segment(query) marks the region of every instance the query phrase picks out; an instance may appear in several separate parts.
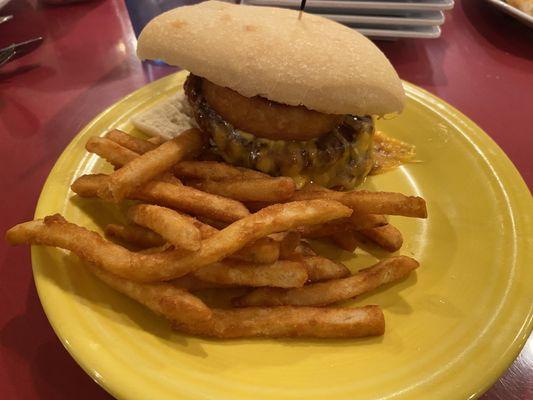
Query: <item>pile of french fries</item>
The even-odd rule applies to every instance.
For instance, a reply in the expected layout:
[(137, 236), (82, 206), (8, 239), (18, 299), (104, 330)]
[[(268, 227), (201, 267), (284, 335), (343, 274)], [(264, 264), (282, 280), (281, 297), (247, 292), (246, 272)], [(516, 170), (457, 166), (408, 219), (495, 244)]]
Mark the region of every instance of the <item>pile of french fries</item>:
[[(205, 140), (200, 131), (191, 128), (169, 142), (154, 138), (146, 140), (115, 130), (87, 142), (86, 149), (110, 162), (116, 169), (110, 174), (83, 175), (70, 186), (77, 195), (117, 203), (127, 199), (137, 201), (127, 209), (128, 225), (111, 223), (104, 228), (107, 239), (99, 234), (67, 221), (59, 214), (13, 226), (6, 234), (9, 243), (54, 246), (74, 252), (95, 276), (113, 288), (168, 319), (174, 328), (188, 334), (221, 338), (264, 337), (304, 337), (341, 338), (380, 335), (384, 333), (384, 316), (379, 306), (351, 307), (323, 307), (349, 299), (405, 277), (420, 265), (414, 259), (403, 256), (388, 257), (352, 275), (346, 266), (315, 253), (308, 240), (328, 240), (348, 251), (372, 243), (389, 252), (397, 251), (402, 245), (402, 234), (386, 220), (385, 214), (426, 218), (425, 200), (396, 193), (359, 191), (339, 192), (312, 185), (297, 190), (291, 178), (269, 176), (257, 171), (236, 167), (217, 161), (206, 161)], [(195, 294), (204, 289), (226, 290), (235, 287), (249, 288), (246, 293), (233, 299), (231, 308), (210, 308)]]

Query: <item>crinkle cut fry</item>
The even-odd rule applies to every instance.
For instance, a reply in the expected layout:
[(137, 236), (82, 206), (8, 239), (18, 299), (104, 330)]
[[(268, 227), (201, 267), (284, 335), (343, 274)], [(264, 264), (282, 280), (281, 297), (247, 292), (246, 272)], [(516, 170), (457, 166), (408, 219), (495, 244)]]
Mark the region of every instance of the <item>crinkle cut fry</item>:
[(350, 308), (288, 307), (280, 307), (266, 308), (254, 307), (238, 309), (213, 309), (212, 318), (206, 321), (188, 322), (177, 321), (172, 326), (177, 330), (188, 334), (225, 339), (230, 339), (254, 337), (268, 337), (275, 338), (286, 337), (329, 338), (352, 338), (383, 335), (385, 327), (384, 317), (380, 307), (373, 305), (359, 308)]
[(275, 205), (235, 222), (204, 241), (199, 251), (185, 255), (177, 251), (173, 251), (156, 254), (145, 254), (133, 253), (122, 247), (107, 241), (96, 233), (67, 222), (60, 216), (49, 217), (44, 220), (38, 220), (20, 224), (10, 229), (6, 236), (9, 242), (13, 244), (29, 243), (61, 247), (72, 251), (81, 257), (119, 276), (139, 282), (150, 282), (171, 280), (223, 259), (239, 250), (247, 244), (272, 233), (286, 231), (305, 224), (319, 223), (334, 219), (345, 217), (351, 214), (351, 210), (337, 202), (324, 200), (314, 200), (303, 202), (297, 202)]

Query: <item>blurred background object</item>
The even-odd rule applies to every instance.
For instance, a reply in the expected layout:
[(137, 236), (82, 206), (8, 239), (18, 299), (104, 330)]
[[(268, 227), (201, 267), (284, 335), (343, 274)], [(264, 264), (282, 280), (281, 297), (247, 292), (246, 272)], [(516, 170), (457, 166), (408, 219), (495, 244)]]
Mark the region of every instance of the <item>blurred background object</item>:
[(52, 5), (57, 5), (57, 6), (70, 4), (73, 3), (83, 2), (88, 1), (92, 1), (90, 0), (40, 0), (42, 3)]
[[(444, 11), (452, 9), (454, 5), (454, 0), (387, 0), (381, 1), (361, 0), (307, 0), (305, 8), (306, 12), (323, 16), (344, 24), (359, 31), (366, 36), (377, 39), (424, 38), (428, 39), (437, 38), (441, 35), (441, 27), (445, 21)], [(170, 0), (152, 0), (148, 1), (126, 0), (127, 5), (136, 35), (150, 19), (161, 13), (184, 3), (194, 4), (196, 1)], [(246, 5), (271, 6), (295, 9), (300, 8), (300, 0), (236, 0), (236, 2)]]
[(509, 0), (505, 1), (501, 0), (486, 0), (491, 4), (498, 8), (500, 10), (515, 18), (521, 22), (532, 28), (533, 28), (533, 0)]

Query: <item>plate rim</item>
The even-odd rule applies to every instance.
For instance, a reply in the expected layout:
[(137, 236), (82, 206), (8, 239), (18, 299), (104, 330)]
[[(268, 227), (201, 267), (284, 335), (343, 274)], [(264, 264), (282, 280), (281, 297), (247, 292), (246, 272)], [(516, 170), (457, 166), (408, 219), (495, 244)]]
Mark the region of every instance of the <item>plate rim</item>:
[[(431, 110), (450, 123), (455, 125), (458, 123), (468, 130), (468, 137), (486, 143), (492, 151), (487, 160), (489, 164), (493, 158), (498, 158), (498, 162), (505, 164), (505, 178), (501, 184), (502, 189), (511, 183), (515, 192), (531, 196), (530, 192), (524, 180), (515, 166), (505, 153), (494, 140), (473, 121), (447, 102), (418, 86), (402, 80), (407, 95), (425, 106), (432, 105)], [(119, 387), (114, 387), (112, 379), (102, 379), (94, 369), (84, 361), (82, 352), (69, 345), (62, 329), (54, 318), (54, 311), (43, 298), (43, 282), (38, 277), (37, 246), (31, 246), (31, 256), (32, 272), (36, 289), (44, 312), (54, 332), (68, 353), (85, 372), (101, 387), (117, 399), (127, 399), (125, 392), (121, 392)], [(180, 75), (188, 72), (183, 70), (171, 74), (142, 86), (134, 91), (116, 101), (93, 118), (78, 132), (60, 154), (49, 173), (44, 183), (35, 208), (34, 219), (40, 214), (40, 209), (44, 207), (44, 198), (52, 189), (52, 176), (68, 156), (71, 149), (84, 138), (85, 133), (91, 129), (100, 119), (112, 112), (117, 105), (133, 98), (146, 89), (169, 85)], [(473, 398), (477, 398), (493, 385), (498, 379), (509, 367), (516, 358), (524, 346), (533, 328), (533, 307), (531, 305), (526, 319), (515, 333), (514, 340), (510, 343), (502, 360), (501, 366), (491, 373), (487, 374), (485, 384), (472, 388), (474, 396)], [(527, 249), (527, 243), (518, 248), (524, 247), (523, 251)], [(502, 172), (502, 167), (498, 167), (497, 172)]]

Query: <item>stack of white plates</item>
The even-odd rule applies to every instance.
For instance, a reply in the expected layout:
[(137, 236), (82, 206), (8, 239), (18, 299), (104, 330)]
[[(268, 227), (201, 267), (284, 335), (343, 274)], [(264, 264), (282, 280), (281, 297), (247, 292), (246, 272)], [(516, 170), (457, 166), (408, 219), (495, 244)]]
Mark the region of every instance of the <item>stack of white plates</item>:
[[(370, 37), (381, 39), (410, 38), (438, 38), (441, 33), (440, 27), (445, 19), (443, 11), (453, 8), (454, 0), (379, 0), (375, 1), (365, 0), (307, 0), (305, 10), (309, 13), (318, 14), (349, 26)], [(242, 4), (281, 7), (298, 9), (300, 5), (300, 0), (242, 0)]]

